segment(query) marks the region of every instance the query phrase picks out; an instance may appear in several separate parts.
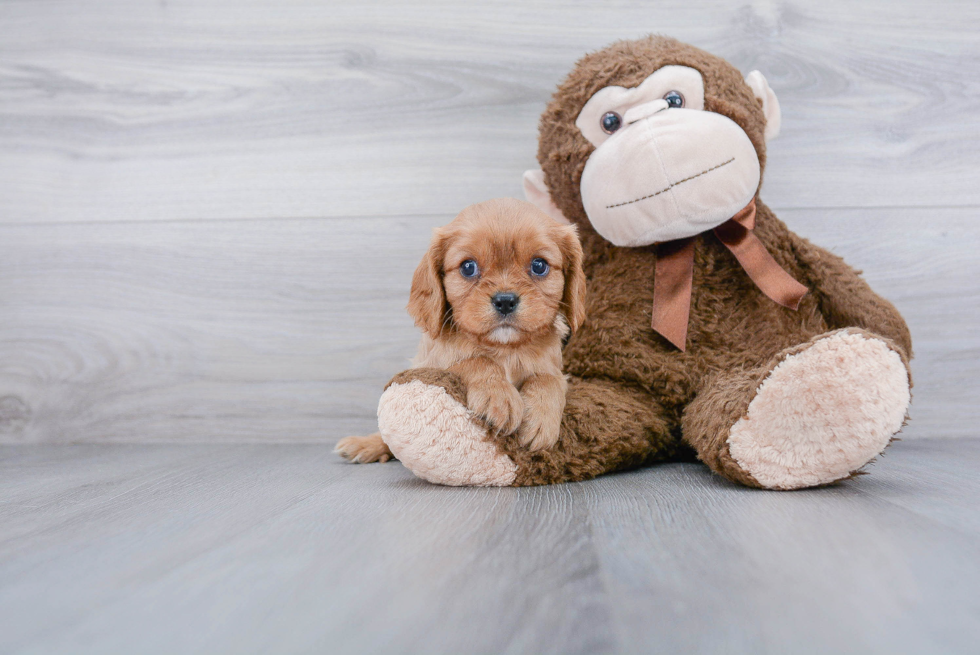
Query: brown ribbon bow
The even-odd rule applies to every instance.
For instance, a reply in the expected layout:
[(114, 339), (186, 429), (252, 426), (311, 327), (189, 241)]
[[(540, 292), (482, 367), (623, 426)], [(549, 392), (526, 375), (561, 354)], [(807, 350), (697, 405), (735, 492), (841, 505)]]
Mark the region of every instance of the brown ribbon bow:
[[(681, 350), (685, 351), (692, 291), (694, 254), (694, 236), (660, 244), (658, 248), (654, 287), (652, 328)], [(795, 310), (808, 289), (796, 280), (779, 265), (754, 233), (756, 206), (754, 199), (732, 218), (714, 229), (715, 234), (737, 259), (750, 278), (766, 296), (782, 306)]]

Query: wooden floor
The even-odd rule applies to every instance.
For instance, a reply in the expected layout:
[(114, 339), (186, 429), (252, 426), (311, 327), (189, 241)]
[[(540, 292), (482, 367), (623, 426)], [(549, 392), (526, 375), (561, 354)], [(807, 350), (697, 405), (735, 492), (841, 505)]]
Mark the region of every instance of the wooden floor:
[(899, 441), (865, 476), (829, 488), (799, 492), (758, 492), (735, 487), (696, 464), (665, 465), (577, 484), (529, 489), (458, 489), (433, 486), (416, 479), (398, 463), (363, 465), (343, 464), (323, 445), (86, 445), (0, 446), (0, 653), (682, 653), (977, 653), (980, 626), (980, 439)]

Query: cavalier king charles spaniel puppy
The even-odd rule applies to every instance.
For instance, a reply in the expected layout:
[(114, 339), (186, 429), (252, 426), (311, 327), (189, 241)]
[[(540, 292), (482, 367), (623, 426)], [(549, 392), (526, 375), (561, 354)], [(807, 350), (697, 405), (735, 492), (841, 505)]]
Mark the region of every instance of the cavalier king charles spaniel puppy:
[[(467, 405), (501, 436), (516, 433), (520, 443), (533, 451), (549, 448), (558, 441), (567, 385), (562, 369), (562, 343), (585, 319), (585, 278), (582, 268), (582, 249), (574, 226), (560, 224), (527, 202), (510, 199), (495, 199), (465, 208), (450, 224), (436, 229), (429, 249), (414, 274), (408, 310), (424, 333), (411, 367), (445, 368), (459, 376), (467, 388)], [(336, 452), (355, 462), (387, 461), (393, 456), (378, 433), (365, 437), (348, 437), (337, 443)]]

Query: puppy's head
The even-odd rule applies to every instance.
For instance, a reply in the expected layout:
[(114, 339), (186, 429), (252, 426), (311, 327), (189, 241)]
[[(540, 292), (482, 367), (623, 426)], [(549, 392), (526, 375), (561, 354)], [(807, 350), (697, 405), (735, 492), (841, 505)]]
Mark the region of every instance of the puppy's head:
[(418, 325), (435, 339), (446, 331), (457, 330), (490, 345), (518, 344), (555, 329), (560, 314), (574, 332), (584, 320), (585, 279), (582, 269), (582, 250), (574, 227), (558, 223), (529, 203), (511, 199), (497, 199), (467, 207), (448, 225), (435, 231), (431, 246), (414, 274), (408, 310)]

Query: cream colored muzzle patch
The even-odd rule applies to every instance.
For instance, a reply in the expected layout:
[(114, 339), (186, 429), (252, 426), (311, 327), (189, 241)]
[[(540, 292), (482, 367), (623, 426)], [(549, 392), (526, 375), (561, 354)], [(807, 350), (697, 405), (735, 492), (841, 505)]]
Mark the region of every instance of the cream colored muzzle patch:
[(681, 108), (659, 109), (652, 104), (647, 110), (626, 114), (626, 125), (599, 145), (588, 159), (581, 179), (581, 196), (587, 216), (598, 233), (616, 246), (634, 247), (689, 237), (716, 227), (730, 218), (753, 199), (760, 181), (760, 166), (754, 146), (744, 131), (730, 119), (717, 113)]

